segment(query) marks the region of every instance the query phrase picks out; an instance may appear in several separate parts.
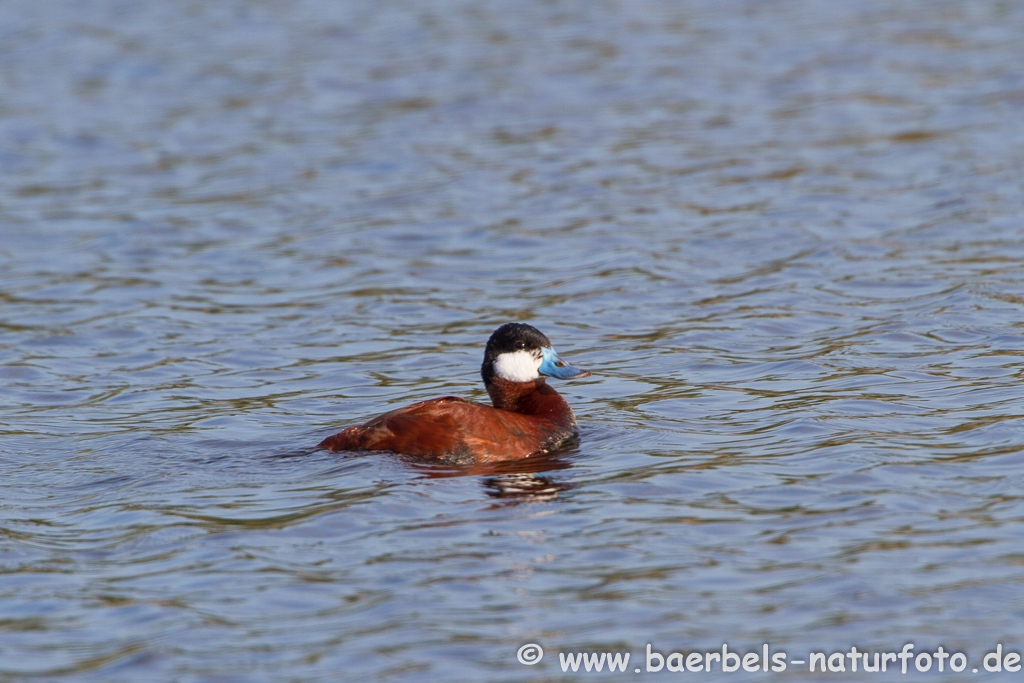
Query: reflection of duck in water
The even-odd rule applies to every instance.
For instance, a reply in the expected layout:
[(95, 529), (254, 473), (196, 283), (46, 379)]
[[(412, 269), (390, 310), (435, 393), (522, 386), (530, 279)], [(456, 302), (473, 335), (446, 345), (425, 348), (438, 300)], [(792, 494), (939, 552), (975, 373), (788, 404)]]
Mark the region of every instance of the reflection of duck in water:
[(335, 450), (382, 450), (457, 463), (484, 463), (518, 459), (553, 449), (578, 433), (575, 417), (568, 403), (546, 383), (546, 375), (563, 379), (588, 376), (590, 372), (573, 367), (560, 359), (546, 336), (529, 324), (509, 323), (498, 328), (487, 342), (481, 373), (493, 407), (451, 396), (424, 401), (386, 413), (362, 425), (351, 426), (320, 443), (319, 447)]
[(550, 477), (529, 473), (519, 473), (517, 474), (503, 474), (485, 478), (482, 482), (488, 495), (495, 498), (508, 499), (536, 502), (550, 501), (558, 497), (561, 492), (569, 490), (574, 486), (570, 483), (558, 481)]
[(449, 464), (437, 461), (425, 461), (421, 459), (410, 459), (409, 463), (425, 477), (432, 479), (471, 476), (478, 477), (488, 496), (505, 500), (510, 503), (551, 501), (562, 493), (574, 488), (576, 484), (548, 474), (555, 471), (571, 468), (573, 454), (577, 452), (578, 438), (572, 438), (556, 450), (529, 458), (491, 463)]

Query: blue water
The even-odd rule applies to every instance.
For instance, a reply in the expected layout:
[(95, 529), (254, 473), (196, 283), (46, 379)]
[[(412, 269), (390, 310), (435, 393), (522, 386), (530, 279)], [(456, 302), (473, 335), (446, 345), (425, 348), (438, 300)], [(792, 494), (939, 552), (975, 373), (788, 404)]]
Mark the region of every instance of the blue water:
[[(990, 0), (833, 3), (824, 1), (427, 3), (401, 2), (35, 3), (11, 0), (0, 13), (0, 670), (3, 680), (189, 681), (550, 680), (616, 676), (562, 672), (558, 653), (631, 652), (629, 679), (710, 675), (643, 671), (647, 644), (661, 652), (785, 650), (790, 660), (848, 650), (965, 652), (965, 672), (927, 675), (963, 681), (994, 647), (1024, 653), (1022, 330), (1024, 317), (1024, 231), (1019, 220), (1024, 158), (1024, 5)], [(397, 456), (328, 453), (312, 447), (337, 429), (415, 400), (452, 393), (486, 401), (478, 373), (484, 344), (494, 327), (511, 319), (532, 323), (591, 378), (556, 383), (580, 421), (581, 439), (556, 454), (485, 471), (436, 466)], [(515, 656), (526, 642), (544, 646), (544, 660), (526, 667)], [(776, 678), (820, 679), (794, 664)], [(845, 672), (843, 680), (876, 680), (886, 675)]]

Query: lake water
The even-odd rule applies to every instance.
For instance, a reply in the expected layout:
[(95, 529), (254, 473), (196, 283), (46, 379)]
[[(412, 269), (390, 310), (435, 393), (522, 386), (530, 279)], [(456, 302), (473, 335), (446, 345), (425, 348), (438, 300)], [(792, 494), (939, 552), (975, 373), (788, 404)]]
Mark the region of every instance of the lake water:
[[(1021, 393), (1024, 311), (1024, 4), (1005, 1), (680, 1), (374, 2), (282, 1), (49, 3), (9, 0), (0, 16), (0, 675), (6, 680), (159, 681), (540, 681), (615, 676), (562, 672), (559, 654), (630, 652), (629, 680), (709, 675), (646, 671), (646, 652), (773, 651), (798, 661), (815, 652), (963, 651), (967, 669), (928, 676), (964, 681), (994, 648), (1024, 651), (1024, 410)], [(391, 455), (334, 454), (312, 448), (324, 435), (410, 401), (451, 393), (485, 400), (478, 369), (490, 331), (510, 319), (533, 323), (592, 378), (556, 383), (578, 414), (580, 439), (554, 455), (481, 472), (438, 467)], [(547, 655), (532, 667), (516, 660), (523, 644), (541, 644)], [(772, 679), (818, 680), (793, 663)], [(848, 668), (843, 680), (885, 679)]]

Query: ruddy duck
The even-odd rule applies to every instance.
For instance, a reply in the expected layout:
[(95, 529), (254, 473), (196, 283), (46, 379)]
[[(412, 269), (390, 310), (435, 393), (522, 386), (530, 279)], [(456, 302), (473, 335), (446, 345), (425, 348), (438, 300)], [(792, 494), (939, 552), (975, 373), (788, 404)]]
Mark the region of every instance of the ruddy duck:
[(508, 323), (498, 328), (487, 342), (481, 375), (494, 407), (452, 396), (446, 396), (413, 404), (387, 413), (360, 425), (351, 426), (321, 442), (317, 447), (335, 450), (384, 450), (409, 455), (462, 463), (512, 460), (551, 450), (578, 433), (575, 417), (568, 403), (546, 383), (546, 376), (564, 379), (590, 376), (590, 372), (572, 366), (561, 360), (546, 336), (532, 326), (521, 323)]

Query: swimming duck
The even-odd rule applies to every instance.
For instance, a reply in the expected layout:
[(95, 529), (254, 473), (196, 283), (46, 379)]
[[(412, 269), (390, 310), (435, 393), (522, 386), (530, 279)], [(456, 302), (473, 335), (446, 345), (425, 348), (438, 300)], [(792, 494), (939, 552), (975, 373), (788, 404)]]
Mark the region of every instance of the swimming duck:
[(351, 426), (321, 442), (318, 447), (332, 450), (373, 451), (382, 450), (457, 463), (493, 462), (523, 458), (552, 449), (578, 433), (576, 419), (568, 403), (546, 383), (546, 377), (565, 379), (590, 376), (590, 372), (572, 366), (560, 359), (546, 336), (528, 323), (508, 323), (498, 328), (487, 341), (481, 374), (493, 407), (454, 396), (446, 396), (413, 404), (384, 414), (361, 425)]

